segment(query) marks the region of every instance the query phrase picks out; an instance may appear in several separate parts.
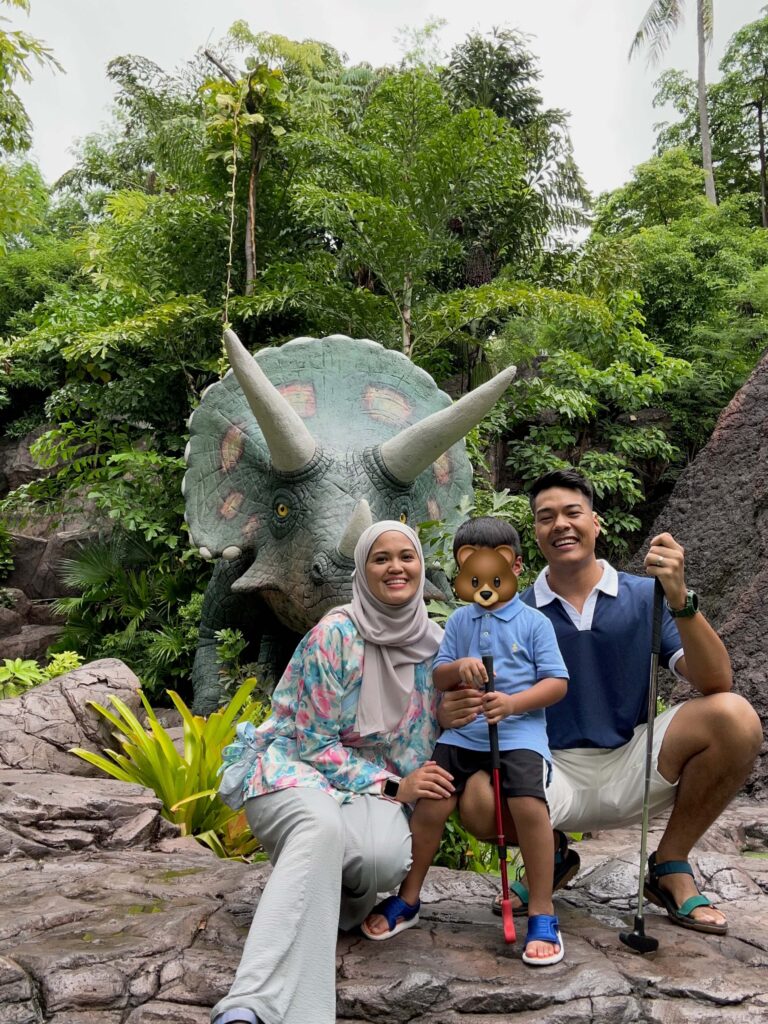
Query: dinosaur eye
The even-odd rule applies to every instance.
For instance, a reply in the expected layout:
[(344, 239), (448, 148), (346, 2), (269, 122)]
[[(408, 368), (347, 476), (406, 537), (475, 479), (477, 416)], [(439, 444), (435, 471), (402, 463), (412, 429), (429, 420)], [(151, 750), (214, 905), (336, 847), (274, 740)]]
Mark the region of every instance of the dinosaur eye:
[(404, 512), (402, 512), (399, 517), (399, 519), (400, 523), (405, 524), (407, 523), (407, 514)]
[(479, 581), (477, 577), (473, 575), (471, 582), (473, 589), (475, 589), (479, 586)]
[(283, 502), (277, 502), (274, 508), (276, 515), (281, 519), (286, 519), (290, 514), (290, 507)]
[(501, 584), (501, 579), (497, 576), (498, 577), (494, 577), (494, 586), (495, 588), (499, 588)]

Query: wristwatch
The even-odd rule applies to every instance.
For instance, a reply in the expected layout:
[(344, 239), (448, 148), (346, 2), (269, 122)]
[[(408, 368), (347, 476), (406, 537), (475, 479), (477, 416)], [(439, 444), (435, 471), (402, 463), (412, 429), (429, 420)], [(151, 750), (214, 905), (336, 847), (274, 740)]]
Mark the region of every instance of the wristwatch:
[(699, 610), (699, 599), (697, 594), (692, 590), (688, 590), (686, 594), (686, 602), (682, 608), (676, 609), (670, 605), (668, 600), (666, 601), (667, 607), (671, 614), (675, 618), (684, 618), (693, 617)]
[(388, 798), (397, 799), (399, 791), (400, 781), (393, 778), (387, 778), (384, 782), (382, 790), (383, 795)]

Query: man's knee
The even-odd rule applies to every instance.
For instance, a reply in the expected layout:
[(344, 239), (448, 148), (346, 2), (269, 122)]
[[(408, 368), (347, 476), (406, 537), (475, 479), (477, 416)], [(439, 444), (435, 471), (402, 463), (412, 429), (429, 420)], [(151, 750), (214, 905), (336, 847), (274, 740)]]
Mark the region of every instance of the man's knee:
[(665, 734), (658, 761), (659, 770), (665, 777), (673, 780), (678, 777), (689, 760), (705, 751), (717, 752), (718, 761), (726, 773), (740, 766), (750, 766), (759, 752), (763, 737), (761, 722), (758, 715), (746, 699), (732, 692), (709, 694), (693, 699), (680, 708)]
[[(494, 796), (489, 774), (481, 770), (470, 777), (463, 792), (459, 797), (458, 808), (461, 823), (466, 830), (482, 841), (495, 842), (497, 835)], [(505, 802), (503, 802), (503, 819), (505, 835), (509, 838), (514, 835), (514, 826)]]

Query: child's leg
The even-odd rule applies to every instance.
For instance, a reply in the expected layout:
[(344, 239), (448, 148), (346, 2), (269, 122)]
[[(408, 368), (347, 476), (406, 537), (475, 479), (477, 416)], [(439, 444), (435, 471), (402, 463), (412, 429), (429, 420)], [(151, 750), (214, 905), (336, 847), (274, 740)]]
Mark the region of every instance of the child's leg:
[[(552, 839), (552, 828), (546, 802), (536, 797), (515, 797), (507, 799), (510, 813), (515, 822), (518, 840), (525, 868), (529, 898), (529, 916), (541, 914), (553, 915), (552, 889), (554, 865), (554, 851)], [(545, 957), (554, 954), (557, 950), (555, 945), (545, 942), (530, 943), (526, 951), (529, 956)]]
[[(400, 887), (398, 895), (408, 904), (414, 905), (418, 902), (421, 889), (428, 870), (439, 847), (445, 825), (456, 806), (458, 798), (454, 797), (439, 799), (422, 799), (418, 801), (410, 822), (412, 837), (412, 863), (408, 873)], [(389, 927), (386, 918), (374, 912), (368, 915), (365, 922), (366, 929), (376, 935), (385, 933)]]

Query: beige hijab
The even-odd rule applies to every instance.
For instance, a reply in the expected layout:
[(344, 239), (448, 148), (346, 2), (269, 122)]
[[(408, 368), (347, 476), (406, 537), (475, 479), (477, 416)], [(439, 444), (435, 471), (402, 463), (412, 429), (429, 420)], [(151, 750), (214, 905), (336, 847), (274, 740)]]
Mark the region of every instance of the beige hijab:
[[(407, 709), (414, 686), (415, 665), (429, 659), (436, 653), (443, 635), (442, 629), (428, 618), (423, 596), (425, 573), (422, 548), (415, 532), (409, 527), (397, 521), (384, 520), (374, 524), (362, 533), (355, 548), (355, 568), (352, 578), (352, 603), (341, 607), (354, 622), (365, 642), (363, 675), (355, 727), (360, 736), (393, 731), (401, 721)], [(388, 531), (398, 531), (414, 546), (421, 563), (419, 590), (407, 603), (397, 606), (386, 604), (374, 596), (369, 587), (365, 569), (370, 550), (379, 536)]]

